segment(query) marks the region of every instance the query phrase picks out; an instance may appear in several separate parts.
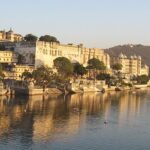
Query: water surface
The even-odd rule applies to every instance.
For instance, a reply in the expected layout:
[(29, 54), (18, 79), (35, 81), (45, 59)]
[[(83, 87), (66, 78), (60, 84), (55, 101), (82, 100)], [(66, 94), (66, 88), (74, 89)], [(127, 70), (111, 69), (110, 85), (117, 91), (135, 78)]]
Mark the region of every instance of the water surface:
[[(63, 96), (39, 96), (25, 97), (21, 96), (15, 97), (0, 97), (0, 150), (71, 150), (150, 150), (150, 89), (146, 90), (138, 90), (135, 94), (130, 91), (123, 92), (99, 93), (79, 94)], [(105, 119), (109, 123), (104, 124)]]

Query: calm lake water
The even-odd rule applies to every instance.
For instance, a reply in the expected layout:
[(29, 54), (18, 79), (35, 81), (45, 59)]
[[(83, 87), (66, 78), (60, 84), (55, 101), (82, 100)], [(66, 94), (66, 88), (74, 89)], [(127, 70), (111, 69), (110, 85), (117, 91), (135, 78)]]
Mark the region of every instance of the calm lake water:
[[(20, 96), (15, 98), (11, 97), (0, 97), (0, 150), (149, 150), (150, 148), (150, 89), (145, 90), (138, 90), (135, 94), (130, 91), (122, 92), (115, 92), (100, 94), (95, 93), (74, 95), (43, 97), (41, 96), (25, 97)], [(109, 123), (104, 124), (105, 119)]]

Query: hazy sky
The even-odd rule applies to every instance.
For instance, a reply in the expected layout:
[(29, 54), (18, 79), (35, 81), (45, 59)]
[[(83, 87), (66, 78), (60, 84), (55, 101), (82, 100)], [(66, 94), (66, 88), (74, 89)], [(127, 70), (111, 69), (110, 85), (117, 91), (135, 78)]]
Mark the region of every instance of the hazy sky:
[(88, 47), (93, 47), (106, 48), (121, 44), (127, 44), (129, 43), (150, 45), (150, 0), (0, 0), (0, 30), (4, 29), (8, 30), (11, 26), (15, 32), (20, 33), (24, 35), (28, 33), (32, 33), (38, 36), (48, 34), (56, 36), (61, 43), (76, 43), (74, 44), (82, 43)]

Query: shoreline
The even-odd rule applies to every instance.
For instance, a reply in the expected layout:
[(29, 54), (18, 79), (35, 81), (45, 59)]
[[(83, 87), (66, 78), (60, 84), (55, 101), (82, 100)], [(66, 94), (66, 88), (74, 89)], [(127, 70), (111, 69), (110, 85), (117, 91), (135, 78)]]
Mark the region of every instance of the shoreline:
[(123, 87), (119, 87), (113, 86), (109, 87), (106, 85), (101, 86), (103, 87), (97, 87), (97, 85), (86, 86), (82, 85), (82, 89), (79, 85), (79, 87), (68, 87), (70, 88), (65, 87), (62, 89), (58, 88), (47, 88), (43, 89), (42, 87), (37, 88), (35, 87), (14, 87), (10, 89), (9, 87), (8, 89), (2, 88), (0, 90), (0, 96), (7, 95), (5, 96), (14, 95), (26, 95), (30, 96), (39, 95), (55, 95), (68, 94), (89, 93), (93, 93), (91, 92), (98, 93), (104, 93), (108, 91), (125, 91), (129, 90), (132, 91), (136, 91), (136, 90), (149, 88), (150, 86), (149, 84), (137, 84), (139, 85), (134, 85), (131, 87), (127, 86)]

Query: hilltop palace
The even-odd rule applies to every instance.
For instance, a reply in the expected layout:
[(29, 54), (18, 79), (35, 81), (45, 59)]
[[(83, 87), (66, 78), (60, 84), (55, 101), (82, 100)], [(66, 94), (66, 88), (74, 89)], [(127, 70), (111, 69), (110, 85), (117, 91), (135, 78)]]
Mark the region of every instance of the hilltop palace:
[(24, 41), (22, 36), (13, 32), (11, 28), (10, 31), (6, 32), (4, 31), (0, 31), (0, 44), (5, 45), (6, 50), (1, 50), (0, 53), (0, 63), (3, 64), (10, 66), (6, 69), (5, 74), (5, 78), (20, 80), (21, 78), (22, 73), (26, 70), (31, 72), (38, 67), (44, 65), (53, 68), (53, 60), (57, 58), (58, 57), (65, 57), (69, 59), (72, 63), (74, 63), (78, 62), (86, 66), (89, 59), (93, 58), (97, 58), (101, 61), (103, 61), (106, 67), (107, 73), (112, 73), (111, 65), (118, 63), (122, 64), (122, 68), (121, 72), (127, 75), (135, 75), (135, 76), (144, 74), (148, 75), (149, 73), (149, 68), (148, 66), (144, 64), (143, 66), (142, 62), (142, 58), (139, 56), (132, 56), (129, 58), (123, 54), (120, 54), (120, 56), (116, 58), (111, 57), (101, 49), (95, 48), (87, 48), (83, 46), (83, 44), (76, 45), (72, 44), (66, 44), (54, 43), (38, 41), (33, 43)]

